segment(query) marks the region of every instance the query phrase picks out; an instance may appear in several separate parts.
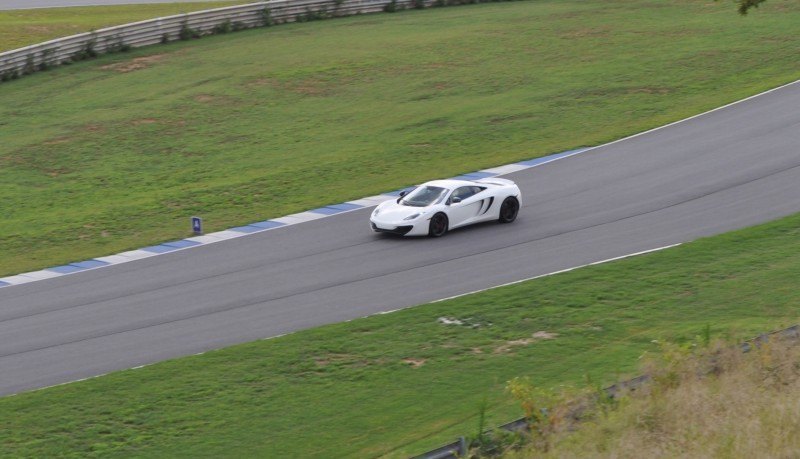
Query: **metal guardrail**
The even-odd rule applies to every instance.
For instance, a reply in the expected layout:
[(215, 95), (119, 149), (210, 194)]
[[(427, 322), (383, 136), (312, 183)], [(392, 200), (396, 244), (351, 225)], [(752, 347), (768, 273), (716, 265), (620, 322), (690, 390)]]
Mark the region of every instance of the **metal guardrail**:
[[(322, 17), (335, 17), (383, 11), (392, 0), (273, 0), (263, 2), (206, 10), (131, 23), (65, 37), (5, 52), (0, 53), (0, 76), (15, 77), (100, 54), (145, 46), (181, 39), (181, 33), (193, 32), (196, 36), (209, 35), (221, 30), (232, 31)], [(416, 0), (394, 0), (397, 9), (412, 7)]]
[[(413, 459), (454, 459), (465, 458), (469, 452), (469, 445), (465, 437), (461, 437), (456, 441), (411, 458)], [(788, 328), (760, 335), (741, 344), (740, 348), (746, 353), (764, 343), (768, 342), (771, 337), (775, 336), (795, 340), (800, 340), (800, 325), (795, 325)], [(603, 390), (609, 398), (614, 398), (623, 393), (635, 390), (645, 384), (651, 379), (648, 375), (642, 375), (631, 379), (617, 383), (604, 389)], [(497, 430), (504, 430), (510, 432), (519, 432), (526, 431), (529, 427), (527, 419), (523, 417), (498, 427)]]

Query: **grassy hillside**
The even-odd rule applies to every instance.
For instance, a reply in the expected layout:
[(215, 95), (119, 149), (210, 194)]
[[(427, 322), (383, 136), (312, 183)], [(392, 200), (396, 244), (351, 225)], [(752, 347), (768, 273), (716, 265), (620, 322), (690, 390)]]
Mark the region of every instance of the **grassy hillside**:
[(145, 457), (407, 457), (476, 431), (479, 408), (484, 398), (489, 403), (487, 425), (495, 425), (522, 415), (503, 389), (508, 379), (527, 376), (540, 387), (583, 382), (587, 376), (600, 385), (635, 373), (641, 353), (659, 350), (653, 340), (681, 343), (696, 338), (709, 324), (712, 336), (736, 340), (797, 323), (800, 292), (795, 285), (800, 273), (800, 214), (777, 222), (698, 241), (662, 252), (578, 270), (447, 301), (306, 331), (48, 389), (0, 399), (0, 450), (7, 456), (44, 457), (62, 456)]
[[(796, 342), (775, 338), (744, 355), (738, 346), (718, 342), (706, 347), (699, 342), (697, 348), (666, 346), (663, 353), (655, 353), (647, 366), (652, 382), (614, 404), (586, 414), (587, 419), (577, 424), (567, 419), (553, 419), (546, 423), (548, 434), (539, 437), (522, 450), (503, 456), (509, 458), (567, 458), (586, 457), (599, 458), (644, 457), (654, 458), (699, 457), (749, 458), (756, 457), (793, 457), (800, 448), (800, 351)], [(555, 411), (568, 407), (563, 405)]]
[(250, 3), (246, 1), (228, 1), (180, 3), (105, 6), (11, 10), (0, 11), (0, 52), (6, 51), (57, 38), (112, 26), (148, 19), (237, 4)]
[(210, 231), (382, 192), (410, 184), (610, 140), (703, 111), (800, 77), (798, 60), (800, 4), (792, 0), (772, 0), (744, 19), (725, 2), (636, 0), (592, 1), (547, 0), (477, 5), (356, 17), (263, 29), (152, 48), (75, 65), (0, 85), (0, 276), (98, 256), (185, 236), (190, 215), (202, 215)]

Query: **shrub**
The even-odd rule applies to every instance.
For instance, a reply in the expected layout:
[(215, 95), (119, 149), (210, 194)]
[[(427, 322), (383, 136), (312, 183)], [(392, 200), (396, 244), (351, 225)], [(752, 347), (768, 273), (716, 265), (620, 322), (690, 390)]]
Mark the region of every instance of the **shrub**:
[(53, 57), (57, 49), (46, 49), (42, 51), (41, 61), (38, 67), (39, 71), (46, 71), (57, 64), (53, 61)]
[(397, 0), (392, 0), (384, 6), (383, 9), (384, 12), (392, 13), (397, 11)]
[(94, 36), (88, 40), (80, 50), (75, 53), (71, 56), (72, 61), (79, 61), (97, 57), (98, 53), (95, 49), (96, 43), (96, 39)]
[(184, 21), (181, 26), (181, 28), (178, 35), (180, 40), (186, 41), (194, 38), (198, 38), (201, 36), (200, 32), (190, 27), (186, 21)]
[(36, 71), (35, 61), (34, 56), (33, 54), (28, 54), (26, 57), (26, 61), (24, 67), (23, 65), (22, 74), (24, 75), (28, 75)]
[(217, 25), (213, 28), (213, 33), (216, 34), (223, 34), (231, 32), (233, 29), (231, 22), (228, 18), (225, 21)]
[(131, 46), (125, 43), (123, 38), (118, 35), (106, 38), (106, 53), (126, 52), (130, 50)]
[(0, 76), (0, 80), (4, 82), (12, 80), (17, 79), (19, 75), (15, 69), (11, 69), (3, 72)]
[(265, 7), (261, 12), (261, 16), (262, 22), (264, 27), (268, 27), (274, 25), (275, 23), (272, 17), (270, 8), (269, 7)]

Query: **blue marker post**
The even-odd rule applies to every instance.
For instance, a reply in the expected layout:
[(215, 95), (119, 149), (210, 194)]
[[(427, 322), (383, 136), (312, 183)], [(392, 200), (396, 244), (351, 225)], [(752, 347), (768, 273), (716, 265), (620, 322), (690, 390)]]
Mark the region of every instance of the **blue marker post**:
[(199, 217), (193, 216), (195, 217), (191, 217), (191, 219), (192, 229), (195, 235), (201, 235), (203, 234), (202, 227), (202, 219)]

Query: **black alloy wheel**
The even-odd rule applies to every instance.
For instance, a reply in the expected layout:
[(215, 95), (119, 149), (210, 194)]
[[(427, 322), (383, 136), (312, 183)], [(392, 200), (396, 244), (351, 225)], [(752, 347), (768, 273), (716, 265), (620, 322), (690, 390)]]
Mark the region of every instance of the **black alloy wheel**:
[(437, 213), (431, 218), (429, 228), (429, 237), (441, 237), (447, 232), (448, 228), (448, 219), (446, 215), (442, 213)]
[(507, 197), (503, 202), (500, 209), (499, 220), (500, 223), (510, 223), (514, 221), (517, 217), (519, 209), (519, 204), (518, 200), (514, 197)]

